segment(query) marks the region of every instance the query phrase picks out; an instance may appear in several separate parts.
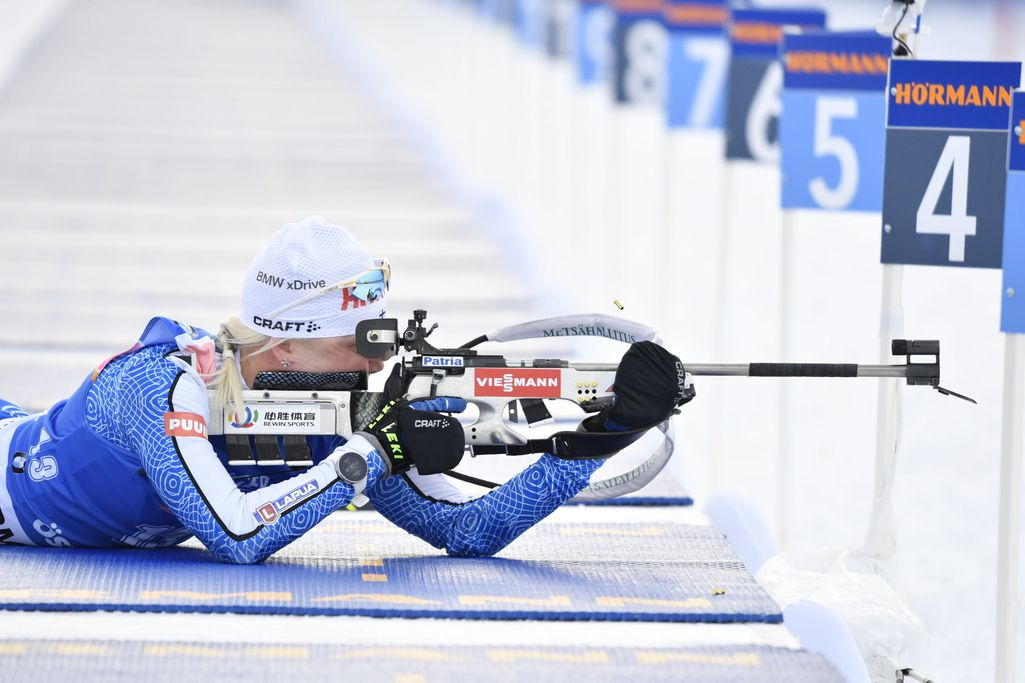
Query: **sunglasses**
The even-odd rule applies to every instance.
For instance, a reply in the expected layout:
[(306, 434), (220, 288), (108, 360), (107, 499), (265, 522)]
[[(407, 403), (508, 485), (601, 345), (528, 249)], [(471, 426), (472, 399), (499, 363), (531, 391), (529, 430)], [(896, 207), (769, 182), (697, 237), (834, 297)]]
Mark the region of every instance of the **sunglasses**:
[(316, 291), (305, 295), (269, 313), (266, 317), (275, 318), (282, 313), (302, 304), (334, 291), (345, 289), (351, 289), (350, 295), (366, 303), (372, 303), (383, 297), (389, 288), (390, 280), (390, 265), (388, 259), (374, 259), (374, 266), (352, 278), (338, 282)]

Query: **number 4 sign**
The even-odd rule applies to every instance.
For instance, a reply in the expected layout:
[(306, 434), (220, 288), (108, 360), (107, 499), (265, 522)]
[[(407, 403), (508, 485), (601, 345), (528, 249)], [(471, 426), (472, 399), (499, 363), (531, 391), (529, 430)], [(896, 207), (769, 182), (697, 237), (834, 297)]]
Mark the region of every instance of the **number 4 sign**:
[(892, 60), (889, 74), (883, 208), (882, 263), (1000, 268), (1003, 237), (1008, 130), (1007, 125), (1012, 93), (1020, 83), (1021, 63), (995, 63)]

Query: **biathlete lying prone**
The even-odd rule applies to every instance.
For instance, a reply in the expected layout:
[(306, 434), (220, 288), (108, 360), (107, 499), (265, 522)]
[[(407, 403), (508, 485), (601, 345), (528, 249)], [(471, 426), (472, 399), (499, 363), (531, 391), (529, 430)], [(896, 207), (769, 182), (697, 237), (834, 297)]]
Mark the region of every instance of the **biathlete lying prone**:
[[(11, 402), (0, 401), (0, 542), (41, 546), (160, 548), (174, 546), (195, 535), (219, 560), (234, 563), (260, 562), (363, 492), (391, 522), (454, 556), (488, 556), (497, 552), (584, 488), (603, 459), (565, 460), (546, 454), (500, 487), (476, 500), (464, 495), (441, 474), (418, 474), (417, 463), (429, 472), (459, 460), (463, 451), (462, 431), (444, 412), (461, 412), (467, 404), (460, 398), (439, 397), (412, 403), (400, 402), (347, 440), (333, 436), (307, 437), (314, 465), (298, 471), (288, 466), (230, 466), (224, 436), (207, 436), (211, 387), (223, 405), (241, 405), (241, 394), (262, 371), (374, 373), (383, 369), (382, 360), (365, 358), (356, 352), (354, 330), (360, 320), (384, 317), (390, 270), (386, 261), (375, 261), (349, 232), (315, 217), (280, 228), (253, 260), (243, 284), (240, 315), (225, 321), (216, 336), (166, 318), (153, 318), (134, 347), (100, 364), (71, 396), (32, 416)], [(666, 420), (678, 403), (677, 358), (653, 342), (640, 342), (630, 347), (615, 376), (616, 404), (584, 423), (586, 430), (613, 431), (646, 427)]]

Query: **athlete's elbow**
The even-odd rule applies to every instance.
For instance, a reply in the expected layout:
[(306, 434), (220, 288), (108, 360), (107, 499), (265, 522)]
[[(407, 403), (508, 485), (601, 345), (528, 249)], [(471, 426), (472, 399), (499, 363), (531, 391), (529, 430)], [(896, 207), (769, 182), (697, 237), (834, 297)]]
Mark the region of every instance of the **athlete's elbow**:
[(219, 545), (211, 548), (212, 552), (217, 559), (223, 563), (237, 565), (249, 565), (261, 563), (269, 557), (271, 552), (252, 551), (239, 544), (232, 543)]

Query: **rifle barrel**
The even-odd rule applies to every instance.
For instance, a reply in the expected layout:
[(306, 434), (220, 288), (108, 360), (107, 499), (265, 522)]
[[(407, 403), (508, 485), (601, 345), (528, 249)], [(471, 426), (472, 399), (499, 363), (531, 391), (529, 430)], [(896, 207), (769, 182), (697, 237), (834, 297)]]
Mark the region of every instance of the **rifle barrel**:
[[(907, 365), (874, 365), (828, 364), (770, 363), (742, 364), (694, 364), (684, 363), (685, 370), (693, 376), (743, 376), (772, 377), (863, 377), (902, 378), (907, 377)], [(606, 371), (613, 372), (618, 368), (616, 363), (570, 363), (572, 368), (583, 371)]]
[(830, 364), (767, 363), (751, 364), (685, 364), (686, 371), (695, 376), (748, 376), (771, 377), (863, 377), (902, 378), (907, 376), (907, 365), (852, 365)]

